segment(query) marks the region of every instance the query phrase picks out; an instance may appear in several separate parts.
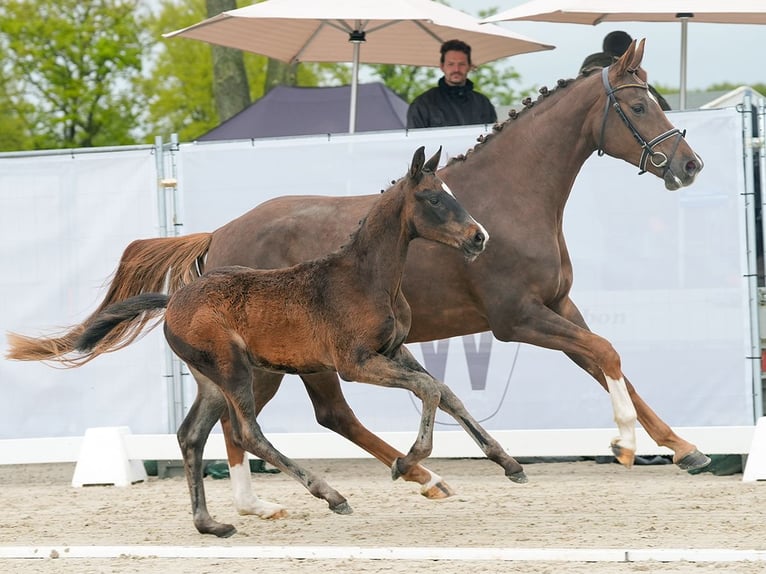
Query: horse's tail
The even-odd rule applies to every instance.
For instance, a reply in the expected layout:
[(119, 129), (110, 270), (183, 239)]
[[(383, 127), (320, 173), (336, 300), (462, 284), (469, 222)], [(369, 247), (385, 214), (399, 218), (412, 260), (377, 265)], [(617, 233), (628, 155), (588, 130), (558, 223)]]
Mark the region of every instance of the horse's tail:
[[(36, 338), (8, 332), (8, 347), (7, 358), (18, 360), (51, 361), (66, 367), (77, 367), (90, 361), (101, 353), (100, 348), (115, 350), (132, 342), (152, 318), (145, 318), (133, 326), (124, 325), (115, 328), (103, 343), (87, 353), (73, 355), (79, 338), (91, 321), (110, 305), (143, 293), (173, 293), (182, 286), (196, 279), (202, 272), (203, 260), (212, 239), (212, 233), (198, 233), (177, 237), (144, 239), (133, 241), (125, 250), (106, 294), (99, 306), (87, 319), (59, 334)], [(127, 339), (123, 336), (128, 328), (134, 331), (132, 338)], [(124, 341), (119, 347), (115, 347), (115, 341)]]
[[(144, 330), (144, 326), (159, 315), (163, 314), (169, 300), (169, 296), (163, 293), (144, 293), (108, 306), (96, 315), (91, 317), (87, 324), (74, 343), (74, 350), (87, 356), (100, 354), (118, 350), (132, 343)], [(150, 328), (154, 327), (160, 321), (156, 321)]]

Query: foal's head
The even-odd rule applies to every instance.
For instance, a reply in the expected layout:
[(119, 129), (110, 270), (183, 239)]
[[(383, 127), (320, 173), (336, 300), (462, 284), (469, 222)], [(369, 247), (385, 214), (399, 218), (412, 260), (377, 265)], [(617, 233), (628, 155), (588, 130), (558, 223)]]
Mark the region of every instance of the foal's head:
[(703, 166), (701, 158), (693, 151), (684, 138), (685, 133), (673, 126), (648, 88), (646, 72), (640, 67), (644, 52), (644, 39), (638, 44), (634, 41), (620, 59), (609, 67), (601, 70), (600, 79), (604, 92), (601, 107), (594, 111), (595, 129), (598, 134), (598, 146), (599, 154), (607, 153), (612, 156), (622, 158), (640, 168), (640, 173), (651, 172), (664, 180), (667, 189), (674, 190), (691, 184)]
[(441, 153), (441, 148), (426, 162), (423, 146), (415, 151), (408, 174), (398, 183), (405, 187), (405, 201), (403, 216), (407, 220), (412, 238), (420, 237), (461, 249), (466, 257), (471, 260), (480, 254), (484, 249), (489, 236), (484, 227), (480, 224), (462, 207), (446, 184), (436, 175)]

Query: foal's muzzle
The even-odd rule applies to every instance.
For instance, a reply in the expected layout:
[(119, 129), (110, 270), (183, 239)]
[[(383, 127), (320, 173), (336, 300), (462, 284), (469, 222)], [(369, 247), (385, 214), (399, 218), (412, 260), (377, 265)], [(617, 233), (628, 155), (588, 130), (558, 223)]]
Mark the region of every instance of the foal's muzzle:
[(463, 243), (462, 249), (465, 257), (470, 261), (474, 260), (477, 256), (483, 252), (486, 246), (489, 236), (485, 229), (481, 225), (477, 223), (477, 228), (474, 233), (467, 238)]

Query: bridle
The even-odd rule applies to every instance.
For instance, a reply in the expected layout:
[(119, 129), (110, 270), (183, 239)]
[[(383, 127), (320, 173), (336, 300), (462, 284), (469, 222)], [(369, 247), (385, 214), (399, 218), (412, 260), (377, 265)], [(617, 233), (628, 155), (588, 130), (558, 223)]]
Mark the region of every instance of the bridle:
[(639, 165), (640, 170), (639, 175), (645, 173), (647, 159), (656, 168), (662, 168), (662, 177), (664, 177), (670, 166), (669, 158), (662, 151), (657, 151), (653, 148), (667, 139), (676, 136), (675, 144), (669, 157), (672, 159), (680, 143), (681, 139), (685, 137), (686, 130), (681, 131), (677, 127), (667, 131), (647, 142), (641, 135), (622, 109), (614, 94), (620, 90), (628, 88), (637, 88), (648, 90), (648, 84), (640, 81), (634, 74), (635, 82), (621, 85), (613, 88), (610, 84), (608, 77), (609, 68), (605, 66), (602, 70), (602, 80), (607, 96), (599, 140), (598, 151), (599, 156), (604, 155), (604, 137), (608, 113), (611, 106), (638, 142), (642, 149)]

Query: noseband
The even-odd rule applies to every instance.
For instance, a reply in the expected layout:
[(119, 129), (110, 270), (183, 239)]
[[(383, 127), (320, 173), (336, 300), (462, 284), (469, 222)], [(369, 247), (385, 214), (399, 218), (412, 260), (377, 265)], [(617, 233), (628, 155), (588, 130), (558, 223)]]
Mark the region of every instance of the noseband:
[(664, 177), (669, 168), (669, 159), (662, 151), (655, 151), (654, 147), (667, 139), (676, 136), (676, 141), (669, 158), (672, 159), (680, 142), (685, 136), (686, 130), (681, 131), (677, 127), (667, 131), (647, 142), (641, 135), (622, 109), (614, 94), (618, 91), (627, 88), (637, 88), (648, 90), (648, 84), (642, 82), (634, 75), (636, 82), (625, 84), (612, 88), (608, 78), (608, 66), (602, 70), (602, 81), (606, 91), (607, 97), (601, 128), (598, 150), (598, 155), (601, 156), (605, 153), (603, 149), (605, 130), (609, 110), (611, 106), (638, 142), (642, 149), (639, 165), (640, 170), (639, 175), (645, 173), (647, 159), (655, 168), (662, 168), (662, 177)]

